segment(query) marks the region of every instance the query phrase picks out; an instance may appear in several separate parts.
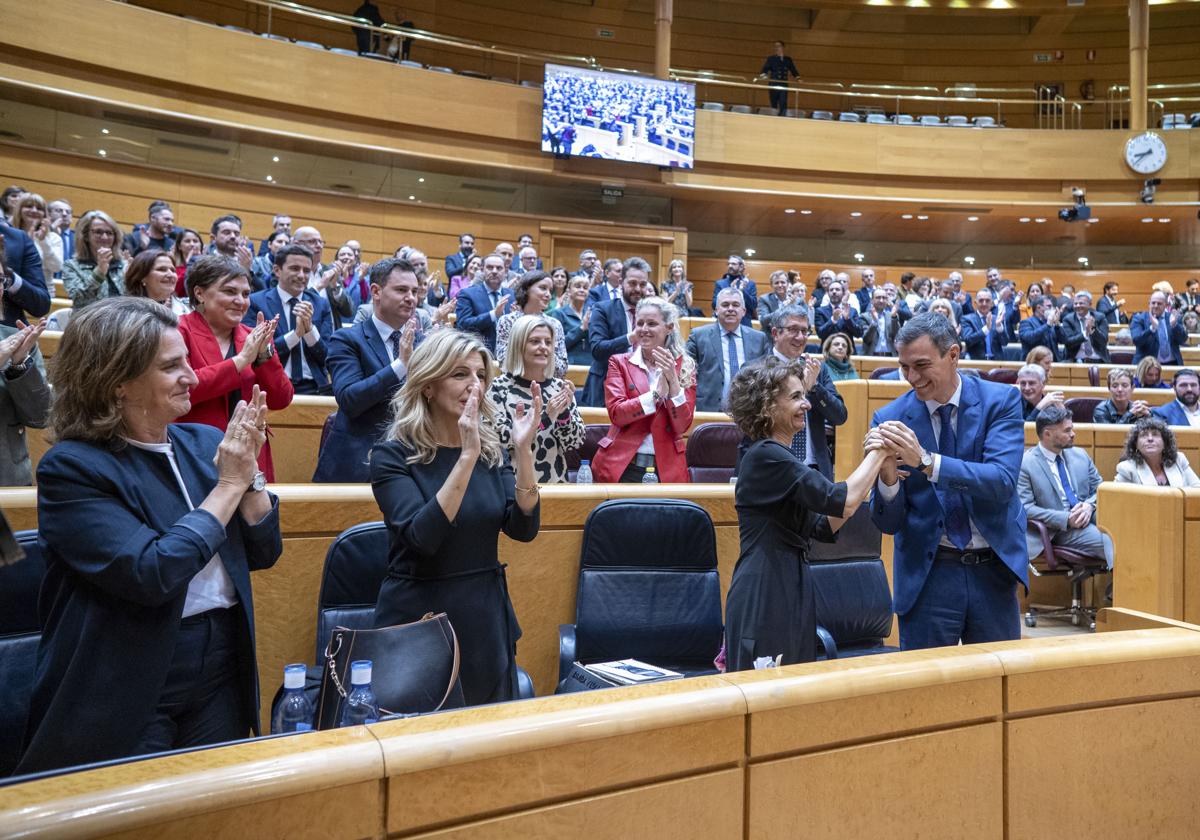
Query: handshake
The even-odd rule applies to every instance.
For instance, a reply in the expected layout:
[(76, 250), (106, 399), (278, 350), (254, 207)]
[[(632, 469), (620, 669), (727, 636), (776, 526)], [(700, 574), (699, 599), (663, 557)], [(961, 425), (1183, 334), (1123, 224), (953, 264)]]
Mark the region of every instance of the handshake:
[(880, 476), (886, 485), (894, 484), (896, 480), (906, 475), (897, 469), (902, 465), (916, 469), (920, 467), (925, 451), (913, 430), (900, 421), (892, 420), (883, 423), (871, 429), (864, 440), (864, 452), (869, 455), (880, 451), (884, 456), (880, 466)]

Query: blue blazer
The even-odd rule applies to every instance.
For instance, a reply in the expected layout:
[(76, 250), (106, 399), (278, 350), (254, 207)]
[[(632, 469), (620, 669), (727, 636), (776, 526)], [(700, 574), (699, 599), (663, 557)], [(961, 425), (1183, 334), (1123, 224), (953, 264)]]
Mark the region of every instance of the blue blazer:
[(600, 303), (592, 308), (588, 331), (588, 340), (592, 356), (592, 361), (585, 383), (582, 400), (578, 404), (585, 406), (605, 406), (604, 383), (607, 375), (609, 359), (614, 355), (629, 352), (632, 348), (627, 338), (628, 330), (624, 300), (618, 299)]
[[(757, 289), (755, 283), (747, 278), (742, 291), (746, 311), (741, 323), (749, 328), (752, 321), (757, 315)], [(720, 292), (732, 287), (732, 281), (725, 275), (715, 283), (712, 301), (713, 315), (716, 315), (717, 301)]]
[[(307, 287), (300, 297), (313, 306), (313, 323), (321, 337), (311, 346), (302, 339), (295, 349), (303, 352), (317, 387), (323, 388), (329, 385), (330, 381), (326, 368), (328, 346), (327, 342), (334, 331), (332, 313), (325, 295)], [(293, 349), (288, 347), (284, 337), (291, 329), (287, 312), (276, 288), (267, 289), (251, 294), (249, 307), (242, 323), (253, 328), (256, 322), (257, 313), (261, 311), (267, 320), (279, 316), (275, 331), (275, 350), (285, 371), (291, 379), (290, 359)]]
[[(29, 234), (0, 221), (0, 231), (4, 238), (5, 260), (8, 268), (22, 278), (22, 285), (15, 293), (7, 292), (3, 294), (4, 307), (0, 323), (14, 327), (17, 319), (41, 318), (49, 313), (51, 297), (45, 280), (40, 253)], [(22, 311), (29, 316), (23, 316)]]
[[(462, 330), (474, 332), (480, 335), (489, 350), (494, 354), (496, 338), (496, 320), (491, 317), (493, 306), (490, 299), (490, 293), (486, 285), (481, 283), (461, 289), (456, 299), (456, 327)], [(515, 308), (515, 297), (510, 288), (500, 288), (501, 296), (510, 300)]]
[(612, 299), (609, 292), (609, 287), (606, 280), (590, 288), (584, 304), (584, 312), (598, 304), (610, 302)]
[(961, 330), (960, 339), (968, 358), (974, 360), (990, 359), (995, 360), (1004, 360), (1005, 354), (1006, 335), (1003, 322), (994, 320), (991, 334), (992, 354), (989, 358), (986, 352), (987, 347), (984, 324), (981, 316), (976, 312), (964, 315), (961, 324)]
[[(94, 443), (67, 439), (50, 448), (38, 466), (39, 541), (47, 567), (39, 599), (39, 612), (44, 630), (38, 652), (25, 749), (18, 774), (130, 756), (155, 709), (169, 673), (188, 585), (218, 551), (234, 586), (243, 618), (237, 652), (245, 668), (236, 675), (247, 730), (258, 730), (258, 689), (250, 571), (270, 568), (282, 552), (277, 500), (263, 522), (250, 525), (237, 513), (224, 527), (207, 510), (188, 510), (167, 457), (130, 446), (115, 451)], [(193, 504), (199, 504), (217, 484), (217, 471), (212, 459), (224, 433), (208, 425), (181, 424), (168, 427), (179, 470)]]
[[(864, 332), (862, 322), (852, 308), (847, 304), (849, 311), (848, 316), (840, 320), (833, 320), (833, 309), (831, 305), (820, 306), (815, 309), (813, 314), (814, 324), (818, 336), (822, 341), (831, 335), (841, 332), (853, 338), (862, 336)], [(855, 352), (852, 346), (851, 353)]]
[[(1157, 357), (1160, 341), (1158, 332), (1151, 327), (1149, 312), (1135, 313), (1130, 322), (1130, 335), (1135, 347), (1134, 366), (1147, 356)], [(1180, 319), (1174, 327), (1169, 329), (1168, 336), (1172, 357), (1171, 365), (1182, 366), (1183, 361), (1179, 346), (1187, 342), (1187, 332)]]
[(1164, 405), (1155, 407), (1151, 409), (1151, 413), (1165, 421), (1168, 425), (1189, 427), (1190, 423), (1182, 406), (1178, 400), (1174, 400)]
[(1038, 346), (1045, 346), (1052, 351), (1054, 361), (1063, 361), (1063, 354), (1059, 344), (1063, 338), (1062, 326), (1052, 326), (1037, 317), (1032, 316), (1020, 322), (1018, 332), (1023, 354), (1027, 355), (1031, 351)]
[(328, 361), (334, 395), (338, 408), (329, 436), (320, 451), (313, 481), (323, 483), (369, 482), (370, 478), (368, 456), (371, 448), (383, 435), (390, 419), (390, 401), (403, 383), (390, 362), (387, 350), (372, 320), (367, 320), (338, 331), (330, 337)]
[[(944, 530), (943, 492), (951, 488), (962, 493), (972, 523), (1017, 579), (1027, 586), (1026, 514), (1016, 489), (1025, 445), (1020, 393), (1014, 387), (960, 374), (962, 387), (957, 430), (959, 457), (942, 456), (938, 484), (934, 484), (922, 472), (910, 469), (908, 477), (899, 483), (898, 494), (889, 502), (884, 502), (876, 487), (871, 500), (872, 519), (882, 532), (895, 535), (893, 582), (896, 614), (906, 615), (922, 590)], [(875, 413), (871, 425), (898, 419), (914, 431), (927, 452), (939, 451), (926, 405), (911, 390)]]

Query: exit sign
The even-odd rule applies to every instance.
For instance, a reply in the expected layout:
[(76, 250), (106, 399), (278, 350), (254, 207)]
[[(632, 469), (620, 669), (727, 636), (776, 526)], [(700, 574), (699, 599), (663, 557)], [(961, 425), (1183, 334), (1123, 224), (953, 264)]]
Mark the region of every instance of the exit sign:
[(1034, 57), (1035, 63), (1051, 63), (1053, 60), (1053, 55), (1049, 53), (1037, 53)]
[(598, 37), (607, 39), (611, 39), (615, 37), (614, 31), (602, 28), (597, 30)]

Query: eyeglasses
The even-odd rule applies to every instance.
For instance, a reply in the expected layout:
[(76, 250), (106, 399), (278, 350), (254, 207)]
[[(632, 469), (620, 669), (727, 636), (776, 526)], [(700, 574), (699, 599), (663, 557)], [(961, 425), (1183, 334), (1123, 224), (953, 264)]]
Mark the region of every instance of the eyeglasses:
[(807, 336), (809, 331), (808, 328), (795, 326), (790, 326), (783, 329), (788, 336), (797, 337)]

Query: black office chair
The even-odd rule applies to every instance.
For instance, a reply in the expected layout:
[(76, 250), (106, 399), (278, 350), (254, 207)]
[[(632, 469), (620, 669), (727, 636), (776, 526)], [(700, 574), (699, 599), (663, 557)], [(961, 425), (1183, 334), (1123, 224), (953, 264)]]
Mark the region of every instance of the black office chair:
[(1087, 423), (1093, 422), (1095, 409), (1104, 401), (1100, 398), (1088, 397), (1075, 397), (1066, 400), (1063, 405), (1067, 410), (1071, 411), (1074, 422)]
[(585, 522), (574, 624), (560, 625), (560, 684), (576, 660), (585, 664), (631, 658), (691, 675), (716, 673), (713, 663), (724, 638), (714, 527), (708, 513), (696, 503), (680, 500), (623, 499), (605, 501), (594, 509)]
[(20, 757), (33, 686), (37, 651), (40, 642), (41, 630), (37, 607), (38, 598), (45, 567), (35, 530), (15, 532), (16, 539), (25, 552), (26, 558), (8, 566), (0, 566), (0, 777), (10, 775)]

